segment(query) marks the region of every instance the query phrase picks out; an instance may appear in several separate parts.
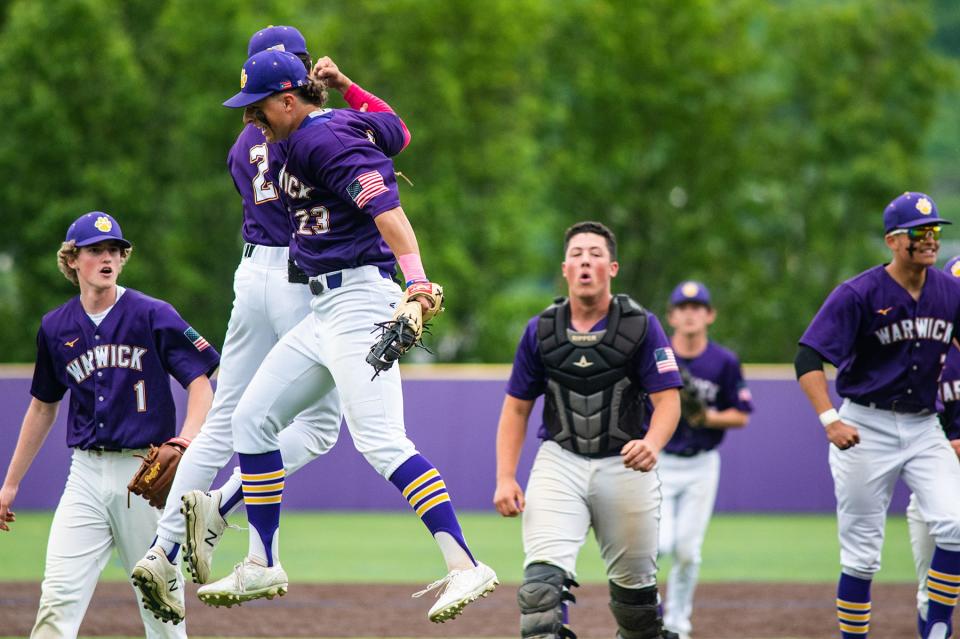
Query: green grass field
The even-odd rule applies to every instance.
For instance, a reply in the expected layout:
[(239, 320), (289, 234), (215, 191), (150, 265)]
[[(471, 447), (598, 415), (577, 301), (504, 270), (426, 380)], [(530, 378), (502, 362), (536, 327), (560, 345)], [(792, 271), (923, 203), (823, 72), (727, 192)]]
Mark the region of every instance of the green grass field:
[[(429, 583), (443, 567), (435, 545), (419, 521), (409, 513), (318, 513), (286, 512), (282, 519), (281, 557), (292, 581), (342, 583)], [(769, 582), (834, 582), (839, 569), (835, 519), (831, 516), (724, 515), (713, 518), (703, 550), (702, 582), (744, 581)], [(521, 580), (522, 550), (519, 519), (503, 519), (493, 514), (464, 513), (461, 520), (474, 553), (496, 569), (502, 581), (517, 583)], [(51, 513), (20, 512), (11, 532), (0, 536), (0, 581), (40, 581)], [(904, 517), (891, 517), (888, 523), (880, 582), (912, 582), (914, 577)], [(243, 557), (247, 544), (247, 531), (228, 530), (217, 556), (214, 571), (224, 570)], [(606, 581), (595, 541), (591, 537), (585, 545), (578, 564), (579, 579), (585, 583), (602, 583)], [(102, 578), (106, 580), (124, 580), (126, 576), (116, 560), (110, 562)], [(665, 575), (670, 562), (663, 561), (661, 573)]]

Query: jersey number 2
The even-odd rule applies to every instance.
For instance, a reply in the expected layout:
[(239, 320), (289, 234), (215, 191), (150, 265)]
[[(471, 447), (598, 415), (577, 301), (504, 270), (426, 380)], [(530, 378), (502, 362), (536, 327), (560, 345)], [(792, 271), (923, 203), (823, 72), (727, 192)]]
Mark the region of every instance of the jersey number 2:
[(140, 380), (133, 386), (136, 398), (137, 408), (138, 412), (142, 413), (147, 411), (145, 385), (144, 380)]
[(265, 174), (269, 167), (268, 149), (266, 144), (260, 144), (251, 147), (249, 151), (249, 160), (251, 164), (255, 164), (257, 169), (257, 173), (252, 181), (255, 203), (258, 204), (277, 199), (278, 195), (275, 185), (266, 178)]

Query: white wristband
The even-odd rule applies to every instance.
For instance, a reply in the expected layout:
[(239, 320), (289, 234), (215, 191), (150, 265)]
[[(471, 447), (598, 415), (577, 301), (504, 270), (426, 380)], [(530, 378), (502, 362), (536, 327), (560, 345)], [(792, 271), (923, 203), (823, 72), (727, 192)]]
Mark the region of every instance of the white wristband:
[(839, 420), (840, 418), (838, 411), (833, 408), (831, 408), (819, 414), (819, 419), (821, 423), (825, 428), (831, 424)]

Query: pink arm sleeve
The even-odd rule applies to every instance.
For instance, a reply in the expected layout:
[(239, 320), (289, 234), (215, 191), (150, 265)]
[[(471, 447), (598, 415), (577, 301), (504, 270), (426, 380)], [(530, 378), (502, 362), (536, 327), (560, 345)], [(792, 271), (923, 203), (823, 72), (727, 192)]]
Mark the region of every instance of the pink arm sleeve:
[[(367, 106), (366, 112), (388, 112), (396, 115), (392, 108), (385, 101), (362, 88), (357, 83), (353, 83), (345, 93), (344, 98), (350, 107), (359, 111), (365, 103)], [(401, 118), (400, 121), (403, 131), (404, 138), (403, 149), (410, 143), (411, 135), (406, 125)]]

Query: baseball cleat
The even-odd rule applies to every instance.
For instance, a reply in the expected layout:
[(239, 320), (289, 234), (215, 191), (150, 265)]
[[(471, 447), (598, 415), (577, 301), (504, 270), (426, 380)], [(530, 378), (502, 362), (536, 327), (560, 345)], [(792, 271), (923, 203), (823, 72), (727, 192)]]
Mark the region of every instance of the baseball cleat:
[(165, 622), (171, 622), (175, 625), (183, 621), (185, 612), (182, 577), (177, 567), (169, 562), (162, 548), (153, 546), (136, 565), (130, 578), (139, 591), (144, 607), (158, 619)]
[(186, 517), (186, 535), (183, 552), (187, 569), (195, 583), (204, 584), (210, 580), (213, 554), (228, 524), (219, 512), (221, 493), (217, 491), (206, 492), (194, 490), (182, 495), (180, 512)]
[(490, 567), (478, 562), (474, 568), (465, 570), (454, 570), (441, 579), (432, 583), (424, 589), (411, 596), (419, 597), (435, 589), (439, 589), (437, 602), (432, 606), (428, 613), (428, 619), (435, 623), (442, 623), (459, 615), (468, 604), (481, 597), (485, 597), (496, 588), (499, 582), (495, 573)]
[(279, 563), (269, 568), (256, 563), (248, 557), (243, 562), (236, 564), (231, 574), (215, 582), (202, 586), (197, 593), (201, 601), (209, 606), (230, 607), (252, 600), (264, 598), (269, 599), (287, 594), (288, 588), (288, 577)]

